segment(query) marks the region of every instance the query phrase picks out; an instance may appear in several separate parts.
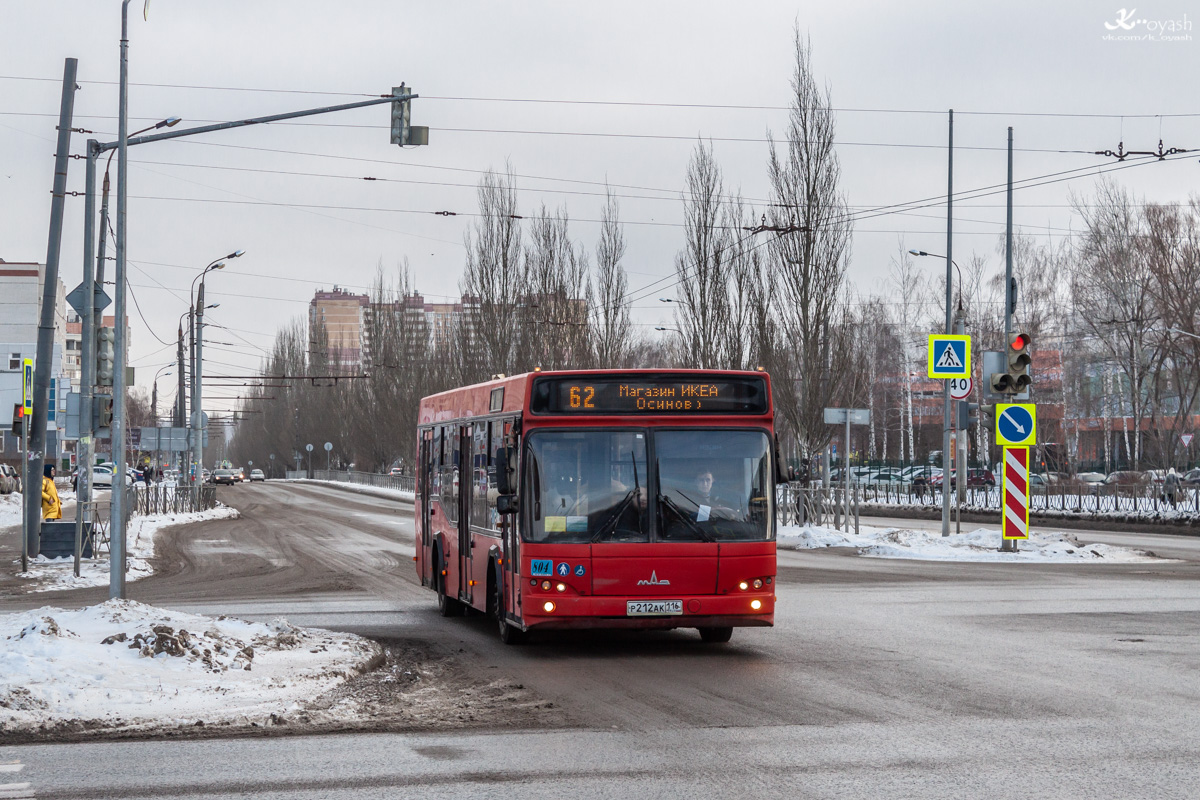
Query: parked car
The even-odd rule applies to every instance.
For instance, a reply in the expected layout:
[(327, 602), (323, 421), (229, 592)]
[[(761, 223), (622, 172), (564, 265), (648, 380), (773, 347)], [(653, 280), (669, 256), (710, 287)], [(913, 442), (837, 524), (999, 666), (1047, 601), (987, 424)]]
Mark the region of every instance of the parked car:
[(1200, 469), (1192, 469), (1184, 474), (1182, 477), (1182, 481), (1185, 486), (1193, 487), (1200, 486)]
[(1075, 480), (1086, 485), (1096, 485), (1105, 483), (1106, 476), (1103, 473), (1093, 472), (1083, 472), (1075, 474)]
[(393, 477), (398, 477), (403, 475), (402, 469), (397, 466), (391, 468), (388, 474)]
[[(970, 468), (967, 472), (967, 487), (993, 487), (997, 484), (993, 472), (984, 468)], [(952, 476), (952, 485), (955, 485), (955, 480)]]
[(235, 470), (229, 469), (218, 469), (212, 472), (212, 483), (219, 485), (223, 484), (228, 485), (233, 485), (237, 482)]
[(1143, 486), (1148, 484), (1150, 480), (1145, 473), (1134, 471), (1117, 471), (1109, 474), (1104, 481), (1106, 485), (1129, 486)]
[[(99, 488), (112, 488), (114, 474), (111, 465), (98, 465), (93, 467), (91, 481), (93, 486)], [(133, 485), (134, 480), (127, 472), (125, 478), (125, 485)]]
[(1030, 492), (1039, 492), (1046, 493), (1050, 482), (1047, 478), (1046, 474), (1042, 473), (1031, 473), (1029, 476), (1029, 486)]
[(265, 482), (265, 476), (264, 472), (260, 469), (253, 469), (250, 474), (249, 481), (252, 482), (257, 481), (261, 481)]
[(20, 491), (20, 477), (15, 467), (7, 464), (0, 464), (0, 493), (5, 494)]

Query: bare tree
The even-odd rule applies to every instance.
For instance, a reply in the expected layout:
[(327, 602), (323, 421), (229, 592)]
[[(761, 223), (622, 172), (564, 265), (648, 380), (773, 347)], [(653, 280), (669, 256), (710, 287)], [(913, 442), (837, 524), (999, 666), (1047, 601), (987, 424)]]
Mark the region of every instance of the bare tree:
[(622, 263), (626, 250), (626, 245), (619, 221), (619, 206), (615, 197), (609, 189), (603, 210), (600, 237), (596, 247), (596, 289), (593, 330), (592, 335), (597, 366), (606, 367), (625, 366), (633, 348), (633, 330), (630, 312), (626, 299), (628, 288), (628, 279)]
[(812, 72), (810, 42), (796, 30), (794, 34), (795, 60), (789, 118), (784, 145), (777, 146), (773, 136), (769, 135), (769, 172), (773, 203), (768, 216), (773, 226), (796, 229), (794, 233), (772, 240), (771, 252), (781, 333), (792, 352), (792, 367), (786, 376), (796, 387), (796, 395), (790, 406), (780, 408), (806, 454), (817, 452), (829, 442), (830, 432), (823, 420), (823, 409), (842, 393), (844, 382), (855, 371), (838, 356), (835, 369), (834, 359), (845, 336), (845, 307), (842, 302), (852, 229), (840, 184), (840, 163), (834, 148), (836, 125), (829, 89), (820, 89)]
[(509, 166), (501, 176), (490, 170), (479, 180), (478, 199), (480, 216), (466, 236), (467, 261), (462, 281), (462, 295), (472, 298), (475, 306), (471, 309), (469, 327), (465, 330), (471, 341), (461, 355), (459, 381), (468, 383), (487, 378), (491, 372), (516, 372), (522, 331), (521, 320), (516, 310), (525, 290), (527, 271), (522, 249), (522, 234), (519, 222), (514, 176)]

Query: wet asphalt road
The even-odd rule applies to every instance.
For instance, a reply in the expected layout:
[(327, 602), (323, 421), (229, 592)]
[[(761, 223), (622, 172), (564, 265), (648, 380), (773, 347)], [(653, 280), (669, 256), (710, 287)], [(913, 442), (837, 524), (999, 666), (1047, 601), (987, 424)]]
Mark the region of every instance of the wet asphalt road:
[[(162, 548), (166, 572), (130, 585), (131, 598), (184, 610), (265, 618), (286, 615), (292, 622), (437, 643), (486, 680), (499, 674), (515, 678), (555, 704), (545, 722), (566, 730), (395, 733), (176, 742), (146, 741), (0, 748), (0, 763), (19, 759), (37, 797), (263, 797), (295, 798), (452, 797), (741, 797), (771, 793), (786, 797), (1196, 797), (1200, 769), (1200, 539), (1161, 537), (1177, 563), (1072, 566), (972, 565), (864, 559), (842, 552), (780, 552), (776, 628), (737, 630), (730, 646), (703, 646), (694, 632), (563, 634), (519, 648), (502, 646), (485, 618), (441, 619), (413, 574), (411, 506), (322, 487), (274, 483), (232, 488), (223, 499), (243, 511), (243, 520), (187, 525)], [(1, 600), (5, 609), (102, 600), (100, 591)], [(1119, 533), (1081, 537), (1109, 541)]]

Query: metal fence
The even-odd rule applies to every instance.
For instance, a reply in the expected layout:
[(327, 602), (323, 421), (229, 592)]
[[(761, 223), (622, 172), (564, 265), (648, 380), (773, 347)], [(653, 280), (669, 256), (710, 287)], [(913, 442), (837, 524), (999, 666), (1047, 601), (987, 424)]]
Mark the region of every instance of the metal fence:
[(849, 530), (852, 524), (855, 533), (859, 533), (859, 510), (861, 493), (855, 485), (851, 484), (849, 510), (846, 503), (847, 498), (844, 487), (804, 488), (798, 485), (783, 484), (778, 487), (776, 510), (779, 523), (785, 525), (811, 525), (832, 527), (838, 530)]
[(202, 485), (197, 493), (192, 487), (137, 483), (129, 488), (130, 497), (125, 507), (132, 509), (132, 513), (145, 516), (161, 514), (182, 513), (209, 510), (216, 507), (217, 501), (215, 485)]
[[(313, 470), (313, 480), (349, 483), (393, 489), (408, 492), (415, 492), (415, 476), (394, 476), (383, 474), (353, 471), (325, 470)], [(289, 471), (285, 474), (288, 479), (304, 479), (308, 477), (305, 471)]]
[[(1075, 482), (1058, 482), (1030, 488), (1030, 508), (1031, 512), (1051, 512), (1075, 514), (1138, 514), (1151, 515), (1169, 513), (1173, 515), (1200, 514), (1200, 487), (1182, 487), (1170, 498), (1160, 484), (1116, 485), (1088, 485)], [(908, 483), (872, 485), (851, 483), (851, 490), (863, 504), (937, 508), (942, 506), (941, 488)], [(829, 505), (828, 492), (842, 491), (840, 487), (802, 489), (798, 486), (781, 487), (779, 505), (782, 513), (785, 503), (792, 507), (805, 502), (814, 511)], [(998, 486), (971, 486), (964, 489), (962, 508), (967, 511), (999, 511), (1001, 507), (1001, 492)]]

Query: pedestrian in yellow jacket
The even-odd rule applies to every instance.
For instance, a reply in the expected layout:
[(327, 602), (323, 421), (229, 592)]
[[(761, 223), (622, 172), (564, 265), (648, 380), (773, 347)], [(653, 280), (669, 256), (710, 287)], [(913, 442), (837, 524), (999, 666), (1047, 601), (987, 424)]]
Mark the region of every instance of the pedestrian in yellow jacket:
[(61, 504), (54, 481), (55, 467), (51, 464), (45, 464), (42, 485), (42, 511), (44, 519), (57, 520), (62, 518)]

